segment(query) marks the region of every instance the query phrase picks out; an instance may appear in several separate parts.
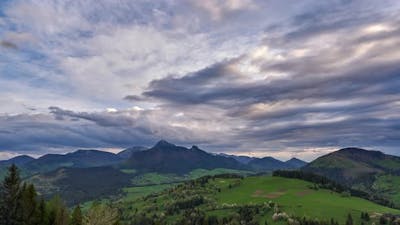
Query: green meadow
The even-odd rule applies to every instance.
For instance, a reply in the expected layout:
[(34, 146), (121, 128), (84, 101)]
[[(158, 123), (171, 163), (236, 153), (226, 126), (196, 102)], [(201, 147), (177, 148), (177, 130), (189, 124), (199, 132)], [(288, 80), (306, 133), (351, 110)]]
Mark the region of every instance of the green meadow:
[[(347, 215), (351, 213), (356, 222), (360, 222), (359, 219), (361, 212), (367, 212), (373, 215), (377, 215), (381, 213), (387, 213), (400, 214), (400, 211), (382, 206), (371, 202), (367, 200), (355, 197), (345, 197), (338, 193), (324, 189), (315, 190), (311, 188), (313, 184), (302, 180), (268, 176), (263, 176), (259, 177), (248, 177), (241, 181), (240, 185), (231, 189), (226, 188), (215, 196), (220, 204), (238, 204), (261, 203), (271, 201), (278, 203), (281, 208), (286, 212), (293, 215), (310, 218), (328, 219), (332, 217), (342, 223), (344, 223)], [(215, 181), (222, 187), (226, 187), (227, 183), (232, 183), (232, 180), (224, 179), (219, 179)]]
[[(138, 187), (133, 187), (124, 189), (126, 194), (122, 201), (122, 207), (125, 214), (129, 219), (135, 218), (131, 211), (137, 210), (141, 213), (149, 215), (165, 215), (166, 209), (183, 198), (190, 198), (194, 196), (202, 196), (207, 201), (195, 207), (199, 210), (203, 211), (206, 215), (211, 216), (221, 217), (234, 215), (241, 206), (246, 206), (267, 205), (271, 203), (277, 204), (280, 210), (287, 213), (289, 216), (300, 217), (305, 217), (309, 219), (328, 220), (332, 218), (341, 224), (345, 223), (348, 214), (352, 215), (355, 224), (361, 224), (360, 216), (362, 212), (368, 212), (371, 217), (369, 224), (377, 223), (380, 215), (387, 213), (394, 214), (400, 214), (399, 210), (393, 209), (379, 205), (364, 199), (348, 196), (325, 189), (314, 188), (314, 184), (302, 180), (268, 176), (252, 176), (243, 178), (216, 178), (211, 179), (204, 185), (190, 185), (166, 184)], [(269, 224), (287, 224), (280, 221), (272, 221), (273, 210), (270, 211), (256, 215), (256, 219), (262, 224), (266, 222)], [(166, 221), (174, 221), (184, 215), (179, 212), (165, 217)]]

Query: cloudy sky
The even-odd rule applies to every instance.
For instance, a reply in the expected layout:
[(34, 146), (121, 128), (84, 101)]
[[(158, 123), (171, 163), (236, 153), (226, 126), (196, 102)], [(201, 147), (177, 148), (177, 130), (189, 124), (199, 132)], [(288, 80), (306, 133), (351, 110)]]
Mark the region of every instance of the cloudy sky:
[(269, 155), (284, 159), (294, 156), (309, 160), (341, 147), (354, 146), (380, 150), (400, 156), (400, 4), (398, 0), (285, 0), (63, 0), (1, 0), (0, 5), (0, 158), (7, 158), (19, 154), (41, 155), (47, 153), (61, 153), (81, 148), (92, 148), (113, 151), (135, 145), (151, 146), (161, 138), (186, 147), (195, 144), (208, 151), (264, 156)]

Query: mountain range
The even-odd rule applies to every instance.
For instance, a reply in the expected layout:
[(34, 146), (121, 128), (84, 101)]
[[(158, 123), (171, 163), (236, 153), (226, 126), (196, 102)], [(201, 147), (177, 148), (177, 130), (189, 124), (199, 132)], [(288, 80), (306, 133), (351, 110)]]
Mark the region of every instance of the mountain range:
[[(117, 154), (95, 150), (79, 150), (65, 154), (48, 154), (36, 159), (29, 156), (20, 156), (7, 160), (0, 161), (0, 176), (4, 176), (7, 167), (14, 163), (19, 167), (23, 177), (36, 185), (39, 191), (45, 196), (55, 192), (70, 199), (73, 203), (117, 192), (122, 188), (131, 185), (132, 179), (149, 174), (175, 174), (179, 178), (173, 180), (186, 179), (187, 174), (198, 169), (209, 171), (215, 169), (229, 169), (233, 171), (245, 171), (253, 173), (266, 172), (277, 170), (294, 170), (298, 169), (324, 176), (343, 185), (370, 193), (379, 193), (400, 206), (400, 157), (388, 155), (378, 151), (371, 151), (358, 148), (345, 148), (320, 157), (309, 163), (296, 158), (285, 161), (281, 161), (272, 157), (257, 158), (255, 157), (208, 153), (196, 146), (189, 148), (175, 145), (162, 140), (150, 148), (139, 146), (128, 148)], [(98, 177), (105, 177), (99, 180)]]
[(300, 168), (305, 162), (295, 159), (284, 162), (268, 157), (259, 159), (252, 157), (209, 153), (196, 146), (189, 148), (175, 145), (162, 140), (150, 148), (138, 146), (128, 148), (116, 154), (97, 150), (79, 150), (65, 154), (47, 154), (35, 159), (28, 156), (18, 156), (8, 160), (0, 161), (0, 176), (4, 176), (8, 166), (14, 163), (18, 166), (24, 179), (35, 184), (39, 192), (45, 197), (57, 193), (66, 200), (68, 204), (73, 204), (102, 196), (107, 196), (111, 194), (117, 194), (121, 188), (132, 185), (131, 180), (135, 177), (139, 177), (149, 173), (168, 174), (176, 174), (177, 180), (188, 179), (186, 175), (197, 169), (208, 171), (215, 169), (223, 169), (232, 171), (265, 172), (281, 169), (293, 169)]
[(196, 145), (189, 148), (174, 145), (164, 140), (160, 140), (157, 144), (150, 148), (138, 146), (128, 148), (116, 154), (97, 150), (79, 150), (65, 154), (47, 154), (35, 159), (29, 156), (20, 156), (7, 160), (0, 161), (0, 170), (4, 170), (8, 166), (14, 163), (18, 166), (25, 176), (30, 176), (36, 174), (49, 172), (61, 168), (86, 168), (108, 166), (113, 166), (117, 168), (132, 169), (142, 172), (181, 173), (186, 173), (196, 169), (208, 169), (221, 168), (257, 171), (272, 171), (278, 169), (295, 169), (304, 166), (306, 162), (294, 158), (285, 162), (270, 157), (260, 158), (222, 154), (212, 154), (200, 149)]

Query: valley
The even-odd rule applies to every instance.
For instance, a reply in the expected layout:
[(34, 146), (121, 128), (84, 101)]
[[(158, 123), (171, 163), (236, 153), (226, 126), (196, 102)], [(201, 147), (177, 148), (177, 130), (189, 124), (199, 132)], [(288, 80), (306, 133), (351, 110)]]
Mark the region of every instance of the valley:
[[(122, 224), (195, 224), (190, 215), (202, 221), (209, 221), (212, 225), (216, 221), (226, 221), (222, 224), (237, 224), (233, 221), (244, 220), (239, 224), (284, 224), (288, 223), (309, 224), (346, 224), (351, 216), (354, 224), (377, 224), (382, 219), (394, 222), (400, 214), (398, 205), (400, 200), (398, 166), (399, 158), (374, 151), (350, 148), (340, 150), (321, 157), (309, 163), (294, 158), (285, 162), (269, 157), (260, 158), (219, 154), (211, 154), (196, 147), (187, 148), (175, 145), (162, 140), (150, 148), (140, 147), (129, 148), (118, 154), (106, 153), (94, 150), (81, 150), (63, 155), (46, 155), (37, 159), (22, 157), (0, 162), (0, 166), (3, 170), (13, 163), (19, 166), (24, 182), (32, 183), (43, 198), (50, 199), (57, 194), (70, 207), (81, 205), (84, 212), (88, 211), (95, 202), (113, 205), (120, 210)], [(284, 177), (274, 171), (286, 171), (290, 175)], [(370, 215), (370, 220), (361, 219), (361, 213)], [(312, 176), (322, 176), (316, 179)]]

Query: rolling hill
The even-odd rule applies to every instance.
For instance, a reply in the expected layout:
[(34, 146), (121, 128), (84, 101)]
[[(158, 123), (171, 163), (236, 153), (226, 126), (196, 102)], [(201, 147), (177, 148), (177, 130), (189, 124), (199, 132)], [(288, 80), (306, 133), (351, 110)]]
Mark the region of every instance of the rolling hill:
[(315, 160), (302, 168), (302, 170), (322, 175), (350, 187), (372, 193), (379, 193), (394, 201), (398, 205), (400, 205), (400, 186), (395, 185), (400, 182), (400, 157), (385, 154), (379, 151), (372, 151), (356, 148), (346, 148), (323, 156)]
[(13, 158), (6, 160), (4, 160), (0, 161), (0, 167), (4, 167), (12, 165), (10, 164), (15, 164), (17, 166), (21, 166), (25, 164), (34, 160), (35, 160), (35, 158), (25, 155), (20, 155), (22, 156), (17, 156)]
[[(33, 159), (35, 158), (29, 156), (23, 155), (19, 156), (17, 156), (13, 158), (6, 160), (4, 160), (0, 161), (0, 179), (3, 179), (5, 176), (7, 172), (8, 167), (14, 164), (20, 168), (24, 166), (26, 164), (36, 159)], [(22, 176), (27, 176), (27, 171), (20, 171)]]

